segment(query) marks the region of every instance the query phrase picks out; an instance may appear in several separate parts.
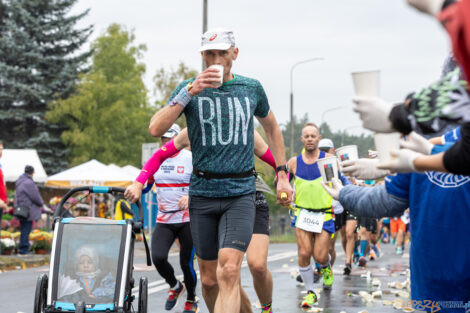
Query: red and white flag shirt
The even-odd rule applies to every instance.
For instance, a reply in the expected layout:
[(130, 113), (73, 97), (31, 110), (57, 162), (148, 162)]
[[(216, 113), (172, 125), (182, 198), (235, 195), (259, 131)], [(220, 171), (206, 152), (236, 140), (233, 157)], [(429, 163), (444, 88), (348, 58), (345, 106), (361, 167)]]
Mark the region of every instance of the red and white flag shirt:
[(193, 168), (192, 165), (192, 154), (190, 151), (183, 149), (176, 155), (165, 160), (161, 165), (159, 169), (154, 175), (157, 195), (158, 207), (157, 223), (173, 224), (189, 222), (189, 209), (180, 210), (178, 203), (181, 197), (188, 195), (190, 179)]

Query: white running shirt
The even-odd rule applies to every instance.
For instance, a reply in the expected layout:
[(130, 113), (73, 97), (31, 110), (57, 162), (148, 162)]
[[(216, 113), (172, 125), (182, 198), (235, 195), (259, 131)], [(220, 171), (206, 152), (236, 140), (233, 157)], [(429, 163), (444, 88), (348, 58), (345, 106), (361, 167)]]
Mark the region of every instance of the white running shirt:
[(193, 168), (192, 165), (192, 153), (184, 148), (175, 156), (169, 158), (162, 163), (159, 169), (154, 175), (157, 195), (158, 207), (157, 223), (162, 223), (169, 224), (189, 222), (189, 210), (179, 210), (178, 203), (181, 197), (188, 195), (190, 179)]

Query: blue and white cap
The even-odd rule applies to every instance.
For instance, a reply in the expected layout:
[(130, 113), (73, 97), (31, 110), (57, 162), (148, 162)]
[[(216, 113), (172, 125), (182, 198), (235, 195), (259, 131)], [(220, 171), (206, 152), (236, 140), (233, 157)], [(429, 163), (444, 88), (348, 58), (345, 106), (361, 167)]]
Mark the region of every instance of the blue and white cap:
[(217, 28), (209, 30), (202, 35), (201, 46), (200, 51), (213, 50), (226, 50), (235, 45), (235, 40), (234, 36), (233, 31), (222, 28)]

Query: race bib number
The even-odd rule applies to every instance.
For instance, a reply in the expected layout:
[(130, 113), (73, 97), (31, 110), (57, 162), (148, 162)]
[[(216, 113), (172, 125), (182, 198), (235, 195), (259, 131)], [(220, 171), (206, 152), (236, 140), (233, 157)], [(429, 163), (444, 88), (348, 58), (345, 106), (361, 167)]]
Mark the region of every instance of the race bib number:
[(297, 218), (296, 225), (296, 227), (304, 230), (310, 232), (317, 233), (321, 233), (323, 227), (324, 219), (324, 212), (313, 212), (308, 210), (302, 209), (301, 210)]

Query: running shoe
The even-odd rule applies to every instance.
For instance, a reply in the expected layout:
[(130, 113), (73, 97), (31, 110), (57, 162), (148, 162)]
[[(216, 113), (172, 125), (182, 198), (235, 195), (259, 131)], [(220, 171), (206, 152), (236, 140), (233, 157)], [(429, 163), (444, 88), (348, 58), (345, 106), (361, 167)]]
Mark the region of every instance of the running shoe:
[(322, 273), (317, 270), (319, 269), (315, 267), (314, 272), (314, 283), (317, 283), (322, 275), (320, 274)]
[(180, 286), (180, 287), (176, 289), (177, 290), (170, 289), (168, 293), (169, 293), (168, 298), (165, 304), (165, 310), (170, 310), (174, 308), (177, 302), (178, 298), (184, 291), (185, 287), (183, 283), (179, 282)]
[(367, 259), (363, 256), (362, 255), (359, 259), (358, 264), (361, 267), (365, 267), (367, 263)]
[(301, 304), (302, 308), (310, 308), (318, 301), (317, 296), (314, 291), (308, 291), (306, 296), (304, 297), (302, 302)]
[(303, 280), (300, 274), (298, 274), (296, 278), (296, 281), (302, 283), (303, 281)]
[(396, 252), (396, 254), (401, 255), (403, 254), (403, 250), (402, 247), (397, 247)]
[(187, 300), (185, 304), (183, 313), (195, 313), (199, 311), (199, 309), (196, 301)]
[(352, 268), (351, 264), (350, 263), (346, 263), (345, 268), (344, 266), (344, 271), (343, 275), (349, 276), (351, 272)]
[(372, 250), (370, 250), (369, 257), (370, 260), (374, 260), (376, 259), (376, 255), (374, 251)]
[(327, 266), (329, 267), (322, 268), (321, 271), (323, 278), (323, 288), (326, 289), (330, 289), (333, 283), (334, 279), (333, 273), (330, 265)]
[(265, 305), (267, 304), (261, 304), (261, 313), (272, 313), (272, 306), (270, 302), (269, 304)]

